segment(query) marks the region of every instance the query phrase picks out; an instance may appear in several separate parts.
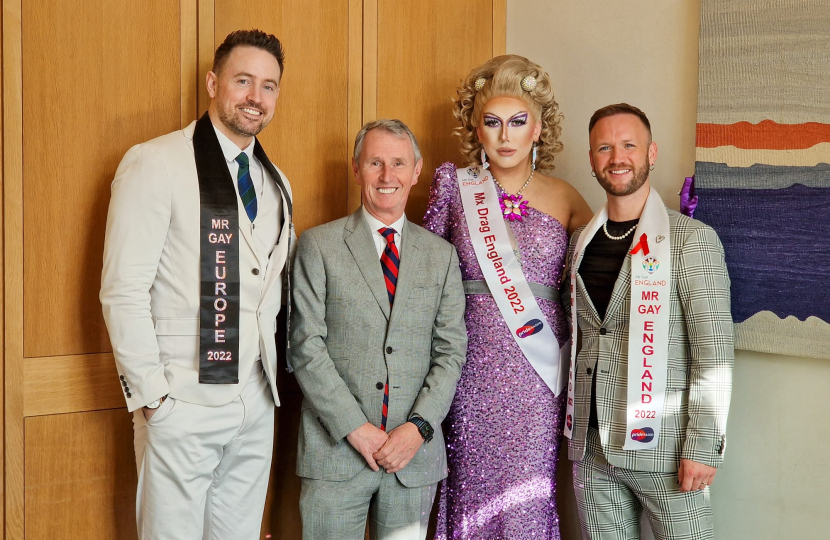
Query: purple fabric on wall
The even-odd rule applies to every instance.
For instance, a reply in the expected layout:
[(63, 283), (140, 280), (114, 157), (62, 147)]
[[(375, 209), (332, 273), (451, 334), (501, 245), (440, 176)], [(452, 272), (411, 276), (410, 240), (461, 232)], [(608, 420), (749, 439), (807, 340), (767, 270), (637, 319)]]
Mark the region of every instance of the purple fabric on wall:
[(781, 318), (794, 316), (803, 321), (810, 315), (830, 322), (830, 210), (830, 188), (808, 187), (797, 184), (783, 189), (696, 189), (699, 200), (695, 217), (716, 230), (724, 246), (727, 264), (732, 283), (732, 311), (735, 322), (740, 323), (761, 310), (770, 310)]

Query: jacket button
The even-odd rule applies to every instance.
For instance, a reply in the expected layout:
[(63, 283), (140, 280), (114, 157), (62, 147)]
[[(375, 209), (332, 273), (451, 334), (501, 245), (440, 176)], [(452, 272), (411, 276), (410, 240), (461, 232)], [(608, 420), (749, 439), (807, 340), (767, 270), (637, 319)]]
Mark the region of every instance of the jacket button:
[(387, 354), (391, 354), (393, 352), (393, 348), (391, 346), (387, 346), (385, 350)]
[(121, 375), (120, 378), (121, 381), (125, 381), (125, 376)]
[(122, 384), (125, 388), (126, 387), (129, 385), (125, 382), (127, 381), (122, 380)]
[(607, 333), (607, 332), (606, 328), (600, 328), (599, 332), (601, 336), (602, 335), (606, 335)]
[(587, 374), (590, 375), (592, 374), (592, 370), (589, 366), (589, 368), (587, 368)]
[(381, 382), (378, 382), (377, 384), (376, 382), (376, 388), (379, 390), (385, 389), (384, 388), (385, 385)]
[(131, 393), (127, 392), (126, 395), (127, 398), (131, 398), (132, 397)]
[(259, 275), (259, 269), (255, 268), (252, 269), (252, 274), (255, 275)]

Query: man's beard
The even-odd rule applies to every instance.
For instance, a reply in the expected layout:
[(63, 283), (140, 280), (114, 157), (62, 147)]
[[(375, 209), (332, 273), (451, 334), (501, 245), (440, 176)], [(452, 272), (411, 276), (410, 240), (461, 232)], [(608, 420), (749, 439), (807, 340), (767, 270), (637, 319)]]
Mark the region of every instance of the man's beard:
[(605, 176), (605, 171), (628, 167), (608, 167), (603, 171), (596, 173), (598, 182), (608, 194), (619, 197), (629, 195), (639, 190), (645, 183), (648, 179), (649, 175), (649, 168), (647, 162), (642, 167), (632, 166), (633, 178), (621, 186), (616, 186)]
[[(227, 127), (236, 135), (247, 137), (252, 137), (258, 135), (268, 124), (264, 113), (259, 123), (252, 126), (242, 124), (238, 117), (235, 115), (236, 107), (228, 109), (220, 108), (218, 112), (220, 120)], [(262, 108), (252, 103), (247, 103), (246, 106), (262, 112)]]

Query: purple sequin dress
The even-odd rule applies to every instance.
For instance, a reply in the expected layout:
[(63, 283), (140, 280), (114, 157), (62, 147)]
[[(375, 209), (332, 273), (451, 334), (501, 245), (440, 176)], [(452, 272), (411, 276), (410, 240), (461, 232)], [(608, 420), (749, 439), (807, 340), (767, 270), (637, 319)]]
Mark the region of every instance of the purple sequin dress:
[[(467, 358), (447, 420), (449, 476), (441, 486), (436, 540), (548, 540), (560, 538), (556, 496), (556, 473), (565, 407), (566, 391), (555, 397), (526, 359), (512, 337), (492, 297), (484, 295), (468, 295), (465, 316), (469, 339)], [(526, 280), (558, 287), (568, 244), (567, 231), (558, 220), (532, 207), (522, 222), (512, 222)], [(455, 244), (464, 280), (482, 280), (483, 276), (475, 255), (464, 216), (454, 165), (448, 162), (436, 170), (424, 223), (425, 228)], [(568, 337), (568, 327), (560, 303), (536, 299), (561, 345)]]

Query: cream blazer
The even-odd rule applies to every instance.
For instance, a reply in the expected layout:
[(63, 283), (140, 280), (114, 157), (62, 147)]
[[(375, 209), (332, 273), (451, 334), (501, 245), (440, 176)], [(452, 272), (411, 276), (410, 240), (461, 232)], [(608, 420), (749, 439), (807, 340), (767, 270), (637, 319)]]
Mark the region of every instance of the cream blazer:
[[(281, 201), (284, 224), (270, 257), (256, 249), (248, 227), (239, 228), (240, 315), (239, 384), (202, 384), (198, 383), (200, 308), (200, 196), (193, 146), (194, 121), (186, 128), (132, 147), (120, 163), (113, 182), (107, 221), (100, 299), (128, 409), (133, 411), (167, 394), (180, 400), (212, 407), (228, 403), (240, 394), (256, 357), (261, 353), (262, 364), (269, 380), (275, 403), (279, 405), (276, 382), (277, 353), (275, 339), (276, 321), (283, 299), (283, 281), (295, 241), (289, 203), (272, 180), (265, 188), (274, 190)], [(282, 176), (289, 198), (291, 189), (284, 175), (265, 159), (263, 167)], [(237, 196), (240, 224), (248, 220), (245, 211)], [(257, 220), (268, 219), (268, 215), (259, 214)]]

